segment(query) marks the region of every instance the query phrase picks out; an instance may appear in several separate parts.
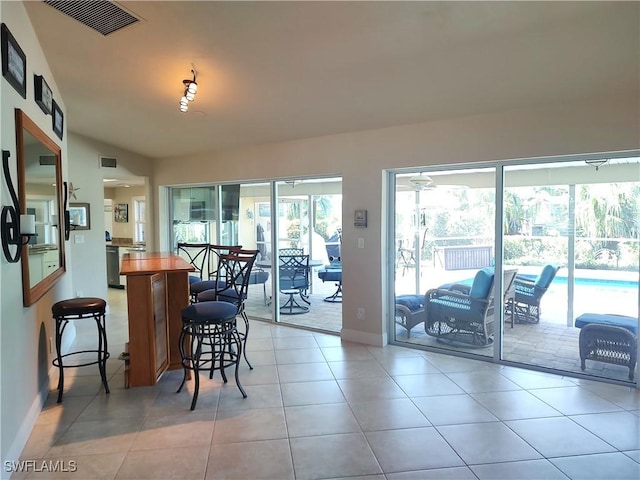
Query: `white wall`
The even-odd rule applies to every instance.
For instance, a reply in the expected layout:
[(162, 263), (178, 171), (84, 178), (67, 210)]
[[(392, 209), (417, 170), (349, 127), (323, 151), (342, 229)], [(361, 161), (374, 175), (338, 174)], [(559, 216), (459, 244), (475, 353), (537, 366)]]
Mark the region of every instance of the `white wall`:
[[(54, 302), (71, 296), (71, 275), (68, 271), (47, 294), (31, 307), (24, 308), (22, 302), (21, 263), (10, 264), (2, 255), (0, 262), (0, 451), (2, 462), (17, 459), (30, 433), (48, 389), (48, 372), (51, 367), (51, 356), (48, 351), (48, 338), (54, 335), (51, 306)], [(0, 2), (2, 22), (6, 24), (27, 56), (27, 98), (23, 99), (5, 79), (0, 79), (1, 148), (11, 152), (10, 165), (15, 188), (17, 188), (15, 125), (14, 108), (20, 108), (51, 138), (62, 147), (63, 178), (67, 179), (67, 131), (62, 142), (52, 133), (52, 116), (45, 115), (34, 101), (33, 80), (34, 73), (43, 75), (52, 90), (54, 98), (65, 113), (65, 106), (22, 3), (18, 2)], [(2, 205), (11, 205), (11, 200), (3, 178), (1, 190)], [(67, 248), (67, 261), (71, 257)]]
[[(251, 147), (185, 158), (163, 159), (155, 162), (155, 188), (177, 184), (232, 181), (313, 175), (341, 175), (343, 179), (343, 285), (345, 293), (343, 300), (343, 338), (378, 345), (386, 343), (386, 327), (383, 314), (382, 255), (384, 228), (382, 217), (384, 209), (383, 186), (383, 170), (389, 168), (481, 162), (512, 159), (638, 149), (640, 145), (640, 123), (638, 89), (608, 98), (591, 98), (576, 104), (541, 106), (533, 110), (500, 112), (493, 114), (306, 139)], [(354, 209), (368, 209), (368, 229), (354, 229), (352, 220)], [(362, 321), (356, 319), (357, 307), (366, 308), (366, 319)], [(155, 204), (154, 218), (163, 218), (164, 212)], [(365, 249), (357, 249), (358, 237), (364, 238)]]

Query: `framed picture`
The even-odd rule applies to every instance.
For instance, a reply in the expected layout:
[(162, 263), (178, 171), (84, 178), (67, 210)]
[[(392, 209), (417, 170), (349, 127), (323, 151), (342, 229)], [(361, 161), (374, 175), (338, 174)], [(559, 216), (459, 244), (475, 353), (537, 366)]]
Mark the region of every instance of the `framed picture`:
[(52, 124), (54, 133), (62, 140), (63, 136), (64, 117), (62, 111), (56, 102), (52, 98)]
[(122, 223), (128, 223), (128, 204), (124, 203), (119, 203), (114, 206), (114, 218), (115, 222)]
[(90, 230), (90, 203), (70, 203), (68, 208), (70, 217), (70, 225), (72, 230)]
[(44, 79), (42, 75), (34, 75), (34, 87), (35, 101), (45, 114), (52, 114), (52, 109), (53, 97), (52, 92), (50, 88)]
[(2, 22), (1, 28), (2, 75), (14, 88), (22, 97), (26, 99), (26, 56), (13, 36), (6, 25)]

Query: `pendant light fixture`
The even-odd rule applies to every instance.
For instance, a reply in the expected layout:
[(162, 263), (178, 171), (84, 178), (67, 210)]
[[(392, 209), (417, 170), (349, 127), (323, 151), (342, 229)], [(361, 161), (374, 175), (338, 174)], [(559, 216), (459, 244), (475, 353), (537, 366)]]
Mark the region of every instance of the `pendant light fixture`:
[(191, 70), (194, 79), (186, 79), (182, 81), (185, 87), (184, 94), (181, 99), (179, 108), (181, 112), (186, 113), (188, 110), (188, 103), (194, 101), (196, 92), (197, 94), (198, 85), (196, 81), (196, 73), (195, 68)]

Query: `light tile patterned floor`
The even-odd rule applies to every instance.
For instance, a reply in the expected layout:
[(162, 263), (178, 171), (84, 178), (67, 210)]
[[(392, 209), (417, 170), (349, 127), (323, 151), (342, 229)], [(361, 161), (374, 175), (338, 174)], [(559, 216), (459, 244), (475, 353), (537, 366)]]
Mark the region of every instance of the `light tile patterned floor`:
[[(23, 453), (22, 460), (76, 462), (77, 472), (52, 474), (45, 472), (16, 473), (12, 478), (133, 479), (317, 479), (359, 478), (396, 480), (441, 478), (458, 479), (640, 479), (640, 392), (626, 387), (575, 379), (397, 347), (376, 348), (341, 342), (340, 337), (252, 321), (248, 352), (255, 369), (251, 371), (243, 363), (240, 376), (249, 397), (243, 400), (232, 379), (225, 386), (216, 372), (213, 381), (204, 376), (196, 411), (189, 411), (191, 389), (175, 394), (182, 372), (167, 372), (156, 386), (124, 390), (122, 363), (116, 358), (127, 335), (123, 293), (114, 291), (109, 294), (110, 312), (107, 325), (113, 359), (109, 360), (110, 395), (104, 395), (94, 366), (69, 371), (63, 404), (57, 405), (52, 391)], [(76, 346), (84, 346), (95, 336), (88, 325), (79, 327)]]

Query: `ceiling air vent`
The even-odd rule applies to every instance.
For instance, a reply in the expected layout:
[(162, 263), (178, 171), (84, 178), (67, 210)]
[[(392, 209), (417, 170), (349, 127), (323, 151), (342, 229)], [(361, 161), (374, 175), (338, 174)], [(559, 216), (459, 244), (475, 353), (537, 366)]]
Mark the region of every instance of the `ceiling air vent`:
[(108, 157), (100, 157), (100, 166), (104, 168), (116, 168), (117, 166), (117, 160), (116, 158)]
[(39, 158), (39, 165), (44, 166), (51, 166), (56, 165), (57, 156), (53, 155), (40, 155)]
[(73, 0), (44, 0), (45, 3), (85, 25), (97, 31), (105, 36), (139, 21), (139, 19), (124, 10), (113, 2), (104, 0), (81, 1)]

